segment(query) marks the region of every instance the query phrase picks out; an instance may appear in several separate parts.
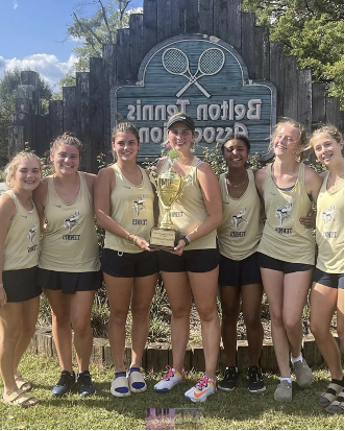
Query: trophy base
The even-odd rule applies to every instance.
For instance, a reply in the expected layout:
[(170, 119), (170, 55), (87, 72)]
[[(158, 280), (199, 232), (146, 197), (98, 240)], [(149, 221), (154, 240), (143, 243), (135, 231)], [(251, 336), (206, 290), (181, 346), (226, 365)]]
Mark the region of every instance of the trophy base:
[(150, 231), (150, 239), (149, 248), (154, 249), (169, 249), (173, 250), (176, 245), (177, 245), (178, 241), (178, 233), (176, 230), (172, 229), (153, 227)]

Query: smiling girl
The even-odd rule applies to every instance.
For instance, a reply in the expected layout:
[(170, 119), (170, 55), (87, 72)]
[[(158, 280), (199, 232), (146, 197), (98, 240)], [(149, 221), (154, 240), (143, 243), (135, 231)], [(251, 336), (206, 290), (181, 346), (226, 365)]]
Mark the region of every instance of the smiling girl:
[(328, 169), (322, 175), (323, 181), (317, 201), (316, 239), (318, 247), (318, 256), (311, 296), (311, 329), (315, 338), (320, 351), (330, 370), (332, 380), (327, 389), (320, 397), (319, 401), (329, 413), (344, 413), (344, 380), (340, 350), (329, 329), (334, 310), (337, 309), (337, 330), (340, 341), (344, 346), (344, 159), (342, 154), (343, 146), (343, 138), (337, 129), (333, 126), (328, 125), (316, 130), (313, 135), (309, 145), (314, 149), (317, 159)]
[(231, 135), (221, 148), (222, 153), (229, 170), (220, 176), (219, 180), (223, 205), (223, 223), (218, 229), (218, 236), (221, 258), (219, 274), (220, 294), (222, 310), (222, 338), (227, 364), (223, 379), (218, 385), (221, 390), (228, 391), (234, 390), (238, 376), (238, 370), (236, 360), (237, 334), (236, 330), (240, 309), (241, 298), (243, 315), (246, 326), (249, 350), (248, 387), (249, 391), (253, 393), (266, 391), (259, 362), (263, 339), (263, 328), (261, 322), (261, 303), (263, 291), (257, 249), (261, 238), (263, 227), (261, 212), (261, 202), (255, 185), (254, 172), (246, 167), (250, 149), (250, 143), (247, 137), (243, 135)]
[[(189, 337), (190, 315), (193, 295), (201, 323), (202, 340), (205, 359), (205, 373), (195, 386), (185, 392), (185, 397), (193, 402), (203, 402), (216, 391), (215, 375), (220, 343), (220, 325), (216, 302), (218, 285), (218, 277), (219, 253), (216, 240), (216, 229), (222, 221), (222, 205), (218, 180), (210, 166), (196, 157), (191, 150), (195, 135), (195, 125), (193, 119), (185, 113), (177, 113), (170, 118), (167, 125), (168, 131), (167, 137), (172, 149), (176, 150), (179, 159), (173, 164), (174, 170), (186, 180), (182, 194), (173, 205), (172, 217), (174, 225), (179, 232), (180, 238), (173, 251), (160, 251), (160, 268), (172, 311), (171, 334), (173, 361), (173, 368), (168, 367), (168, 374), (153, 387), (156, 392), (167, 392), (184, 380), (184, 358)], [(157, 168), (158, 175), (171, 167), (168, 157), (159, 161)], [(160, 206), (160, 218), (164, 213), (163, 206)]]
[[(95, 188), (95, 206), (98, 223), (106, 230), (104, 248), (102, 252), (101, 265), (106, 285), (111, 313), (108, 328), (108, 334), (115, 366), (115, 376), (111, 383), (111, 394), (116, 397), (123, 397), (146, 390), (146, 383), (140, 371), (143, 354), (149, 331), (149, 311), (158, 276), (158, 253), (150, 250), (148, 246), (150, 230), (154, 223), (153, 205), (154, 201), (154, 193), (146, 171), (137, 165), (136, 159), (140, 148), (138, 130), (130, 123), (120, 123), (113, 132), (112, 145), (117, 161), (113, 166), (102, 169), (98, 175)], [(132, 318), (131, 338), (132, 342), (132, 357), (128, 377), (125, 370), (124, 359), (126, 331), (125, 327), (129, 306), (131, 306)]]
[(312, 232), (302, 221), (311, 212), (312, 202), (316, 202), (321, 182), (319, 175), (312, 169), (299, 162), (299, 155), (306, 145), (306, 133), (301, 124), (291, 119), (283, 119), (277, 124), (272, 140), (274, 155), (274, 162), (256, 172), (256, 184), (263, 200), (267, 218), (259, 248), (259, 262), (264, 288), (268, 298), (270, 310), (273, 343), (281, 377), (281, 381), (274, 394), (274, 400), (282, 402), (292, 401), (292, 384), (289, 355), (291, 350), (291, 361), (299, 387), (307, 387), (312, 383), (313, 375), (301, 353), (303, 331), (301, 321), (302, 313), (310, 286), (312, 273), (315, 261), (315, 243)]
[(0, 245), (1, 249), (0, 258), (0, 370), (4, 386), (2, 402), (27, 407), (36, 405), (39, 401), (25, 392), (31, 389), (31, 384), (22, 377), (18, 370), (19, 363), (30, 342), (35, 330), (39, 307), (39, 296), (42, 290), (36, 283), (37, 268), (39, 253), (40, 226), (38, 213), (31, 197), (33, 190), (39, 186), (41, 178), (41, 164), (39, 158), (32, 153), (22, 151), (5, 167), (7, 191), (0, 196)]
[(57, 137), (51, 146), (50, 155), (54, 174), (44, 179), (34, 193), (34, 198), (40, 214), (42, 230), (45, 227), (39, 264), (38, 284), (44, 288), (52, 310), (52, 330), (62, 372), (59, 380), (52, 390), (52, 396), (63, 396), (75, 385), (75, 374), (72, 368), (72, 327), (79, 371), (77, 381), (80, 396), (93, 395), (96, 391), (89, 370), (90, 359), (93, 343), (93, 336), (90, 322), (91, 312), (96, 290), (101, 287), (101, 274), (99, 270), (98, 246), (94, 220), (93, 192), (96, 175), (78, 171), (82, 143), (69, 132)]

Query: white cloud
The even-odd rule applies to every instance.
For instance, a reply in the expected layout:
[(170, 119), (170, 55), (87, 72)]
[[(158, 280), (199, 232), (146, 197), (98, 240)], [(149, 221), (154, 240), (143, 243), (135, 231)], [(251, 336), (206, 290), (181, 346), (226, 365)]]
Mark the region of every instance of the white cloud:
[(14, 0), (13, 3), (13, 8), (14, 10), (17, 9), (18, 5), (18, 1)]
[(50, 86), (56, 90), (58, 88), (54, 88), (60, 80), (74, 64), (77, 60), (76, 55), (71, 55), (67, 61), (68, 62), (61, 62), (55, 55), (43, 54), (32, 54), (34, 55), (27, 56), (22, 59), (18, 59), (15, 57), (11, 59), (6, 59), (0, 56), (0, 80), (6, 71), (10, 71), (16, 69), (22, 70), (29, 69), (39, 72), (41, 78), (47, 82)]

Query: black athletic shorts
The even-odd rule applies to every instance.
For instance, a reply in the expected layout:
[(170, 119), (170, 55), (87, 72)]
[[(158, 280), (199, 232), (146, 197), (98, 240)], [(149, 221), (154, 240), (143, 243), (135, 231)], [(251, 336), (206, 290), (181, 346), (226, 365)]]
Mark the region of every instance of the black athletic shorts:
[(38, 296), (42, 293), (42, 289), (37, 283), (37, 266), (31, 268), (14, 270), (4, 271), (2, 273), (3, 283), (7, 298), (7, 302), (23, 302), (34, 298)]
[(102, 274), (100, 271), (88, 272), (65, 272), (49, 270), (38, 268), (38, 273), (37, 282), (42, 288), (52, 290), (62, 290), (63, 293), (68, 294), (73, 294), (77, 291), (89, 291), (98, 290), (102, 285)]
[(218, 249), (202, 249), (198, 250), (189, 250), (183, 252), (182, 256), (175, 255), (169, 252), (161, 250), (159, 252), (159, 267), (161, 271), (172, 272), (184, 272), (186, 271), (199, 273), (211, 271), (219, 265), (220, 257)]
[(142, 277), (152, 275), (159, 272), (158, 263), (158, 251), (151, 252), (145, 251), (137, 253), (125, 253), (116, 251), (109, 249), (103, 249), (101, 259), (101, 271), (105, 272), (105, 273), (114, 277), (123, 277), (127, 278), (138, 277)]
[(258, 261), (258, 253), (254, 253), (246, 258), (238, 261), (230, 259), (222, 255), (221, 256), (220, 264), (219, 269), (219, 284), (223, 286), (227, 286), (240, 287), (245, 285), (254, 284), (262, 284), (260, 269)]
[(327, 273), (317, 268), (316, 267), (314, 274), (313, 282), (329, 287), (337, 289), (344, 289), (344, 273)]
[(282, 272), (285, 274), (309, 270), (314, 268), (314, 265), (307, 264), (301, 263), (293, 263), (287, 262), (270, 257), (261, 253), (257, 253), (259, 254), (259, 265), (261, 268), (265, 268), (274, 270)]

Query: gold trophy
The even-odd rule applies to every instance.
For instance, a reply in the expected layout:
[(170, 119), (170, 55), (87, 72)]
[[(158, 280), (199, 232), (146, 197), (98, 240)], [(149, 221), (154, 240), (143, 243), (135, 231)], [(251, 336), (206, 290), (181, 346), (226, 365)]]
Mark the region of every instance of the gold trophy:
[[(156, 188), (156, 192), (164, 208), (165, 213), (158, 227), (151, 228), (150, 235), (150, 243), (149, 247), (155, 249), (163, 248), (172, 249), (177, 245), (179, 235), (178, 231), (173, 228), (173, 223), (171, 217), (171, 208), (174, 203), (182, 193), (184, 186), (184, 178), (175, 171), (172, 166), (168, 170), (156, 177), (149, 175)], [(171, 164), (175, 163), (169, 157)]]

